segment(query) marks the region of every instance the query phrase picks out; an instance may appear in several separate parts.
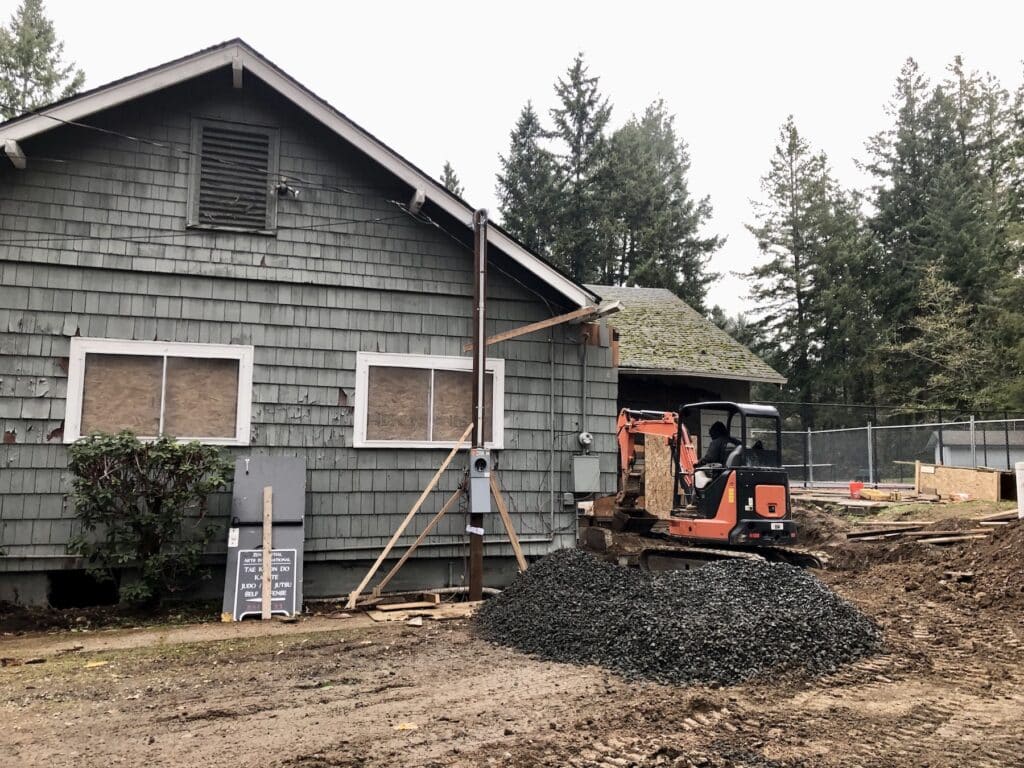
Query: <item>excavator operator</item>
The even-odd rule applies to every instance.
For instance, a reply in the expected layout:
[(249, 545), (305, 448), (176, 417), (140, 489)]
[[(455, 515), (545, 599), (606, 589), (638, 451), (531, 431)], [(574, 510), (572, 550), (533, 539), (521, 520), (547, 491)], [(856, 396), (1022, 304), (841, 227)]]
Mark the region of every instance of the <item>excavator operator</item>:
[(724, 465), (733, 448), (740, 443), (730, 435), (724, 423), (716, 420), (711, 426), (709, 430), (711, 441), (705, 453), (696, 466)]

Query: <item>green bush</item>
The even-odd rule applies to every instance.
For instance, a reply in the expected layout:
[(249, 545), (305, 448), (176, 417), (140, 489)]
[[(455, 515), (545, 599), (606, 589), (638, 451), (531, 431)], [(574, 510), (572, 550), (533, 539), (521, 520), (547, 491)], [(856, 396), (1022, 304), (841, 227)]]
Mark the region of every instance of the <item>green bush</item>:
[(169, 437), (143, 442), (127, 431), (114, 435), (97, 434), (78, 441), (70, 447), (69, 469), (74, 473), (73, 498), (81, 530), (68, 546), (71, 552), (86, 558), (88, 570), (98, 578), (112, 579), (118, 571), (131, 567), (138, 570), (139, 580), (121, 588), (121, 600), (152, 607), (167, 595), (194, 586), (198, 580), (207, 576), (201, 566), (201, 555), (216, 530), (206, 519), (208, 494), (226, 487), (232, 463), (219, 449), (194, 442), (181, 444)]

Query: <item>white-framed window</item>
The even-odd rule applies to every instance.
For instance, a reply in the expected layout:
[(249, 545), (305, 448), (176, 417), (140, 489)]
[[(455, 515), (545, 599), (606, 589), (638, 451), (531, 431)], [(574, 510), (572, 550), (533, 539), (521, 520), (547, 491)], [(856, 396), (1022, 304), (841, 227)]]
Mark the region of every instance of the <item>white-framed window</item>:
[(212, 445), (249, 445), (252, 389), (253, 347), (248, 345), (201, 344), (74, 337), (70, 344), (64, 443), (70, 443), (95, 432), (116, 433), (126, 428), (145, 440), (167, 434), (181, 440), (195, 440)]
[[(453, 446), (471, 421), (472, 381), (472, 358), (408, 354), (357, 352), (354, 439), (354, 447), (432, 448)], [(504, 404), (504, 360), (488, 358), (486, 363), (485, 396), (485, 443), (489, 448), (503, 448)]]

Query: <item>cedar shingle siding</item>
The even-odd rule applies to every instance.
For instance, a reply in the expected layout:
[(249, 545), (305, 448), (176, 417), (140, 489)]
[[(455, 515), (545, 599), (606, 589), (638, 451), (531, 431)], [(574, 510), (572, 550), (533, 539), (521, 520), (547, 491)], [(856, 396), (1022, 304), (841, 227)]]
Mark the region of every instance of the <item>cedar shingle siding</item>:
[[(70, 486), (62, 437), (69, 338), (76, 335), (127, 339), (248, 344), (255, 346), (251, 448), (231, 451), (301, 455), (307, 460), (307, 559), (367, 559), (385, 542), (447, 451), (351, 448), (357, 350), (459, 355), (470, 334), (470, 255), (447, 235), (404, 215), (388, 200), (408, 198), (405, 190), (387, 174), (251, 76), (235, 91), (228, 68), (90, 117), (89, 123), (175, 147), (177, 151), (65, 125), (22, 143), (30, 164), (21, 172), (0, 161), (0, 425), (6, 437), (0, 451), (0, 571), (49, 570), (74, 564), (65, 555), (74, 520), (65, 495)], [(505, 359), (505, 448), (500, 454), (501, 479), (511, 495), (514, 517), (529, 554), (573, 543), (575, 511), (562, 505), (580, 406), (581, 358), (574, 327), (561, 327), (492, 348), (491, 355)], [(192, 127), (194, 118), (270, 127), (277, 133), (280, 173), (303, 179), (300, 197), (276, 199), (276, 234), (188, 229)], [(616, 380), (608, 348), (588, 349), (590, 414), (586, 426), (595, 436), (607, 491), (614, 489)], [(491, 274), (488, 334), (549, 317), (551, 309), (525, 288), (496, 271)], [(452, 514), (420, 557), (461, 557), (465, 551), (462, 517)], [(502, 537), (489, 537), (488, 554), (511, 554)], [(441, 491), (453, 491), (461, 473), (449, 471)], [(556, 467), (553, 519), (547, 469)], [(223, 522), (228, 500), (224, 495), (213, 506)]]

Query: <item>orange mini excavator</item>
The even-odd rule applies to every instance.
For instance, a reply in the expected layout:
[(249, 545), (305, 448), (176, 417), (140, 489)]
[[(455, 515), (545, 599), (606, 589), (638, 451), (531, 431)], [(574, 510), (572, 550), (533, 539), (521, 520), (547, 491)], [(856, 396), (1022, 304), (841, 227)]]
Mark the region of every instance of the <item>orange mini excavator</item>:
[[(751, 557), (813, 566), (821, 563), (814, 555), (782, 546), (796, 543), (797, 531), (791, 512), (788, 476), (781, 462), (781, 420), (776, 409), (767, 405), (724, 402), (703, 402), (681, 406), (678, 413), (624, 409), (619, 413), (617, 434), (620, 462), (620, 480), (613, 527), (661, 539), (671, 546), (650, 546), (641, 552), (641, 565), (652, 570), (686, 568), (712, 560), (734, 557)], [(673, 507), (664, 533), (651, 533), (658, 519), (636, 504), (645, 492), (644, 445), (650, 437), (667, 440), (672, 458)], [(704, 440), (716, 433), (717, 443), (704, 449), (706, 454), (713, 450), (718, 455), (699, 458), (687, 424)]]

